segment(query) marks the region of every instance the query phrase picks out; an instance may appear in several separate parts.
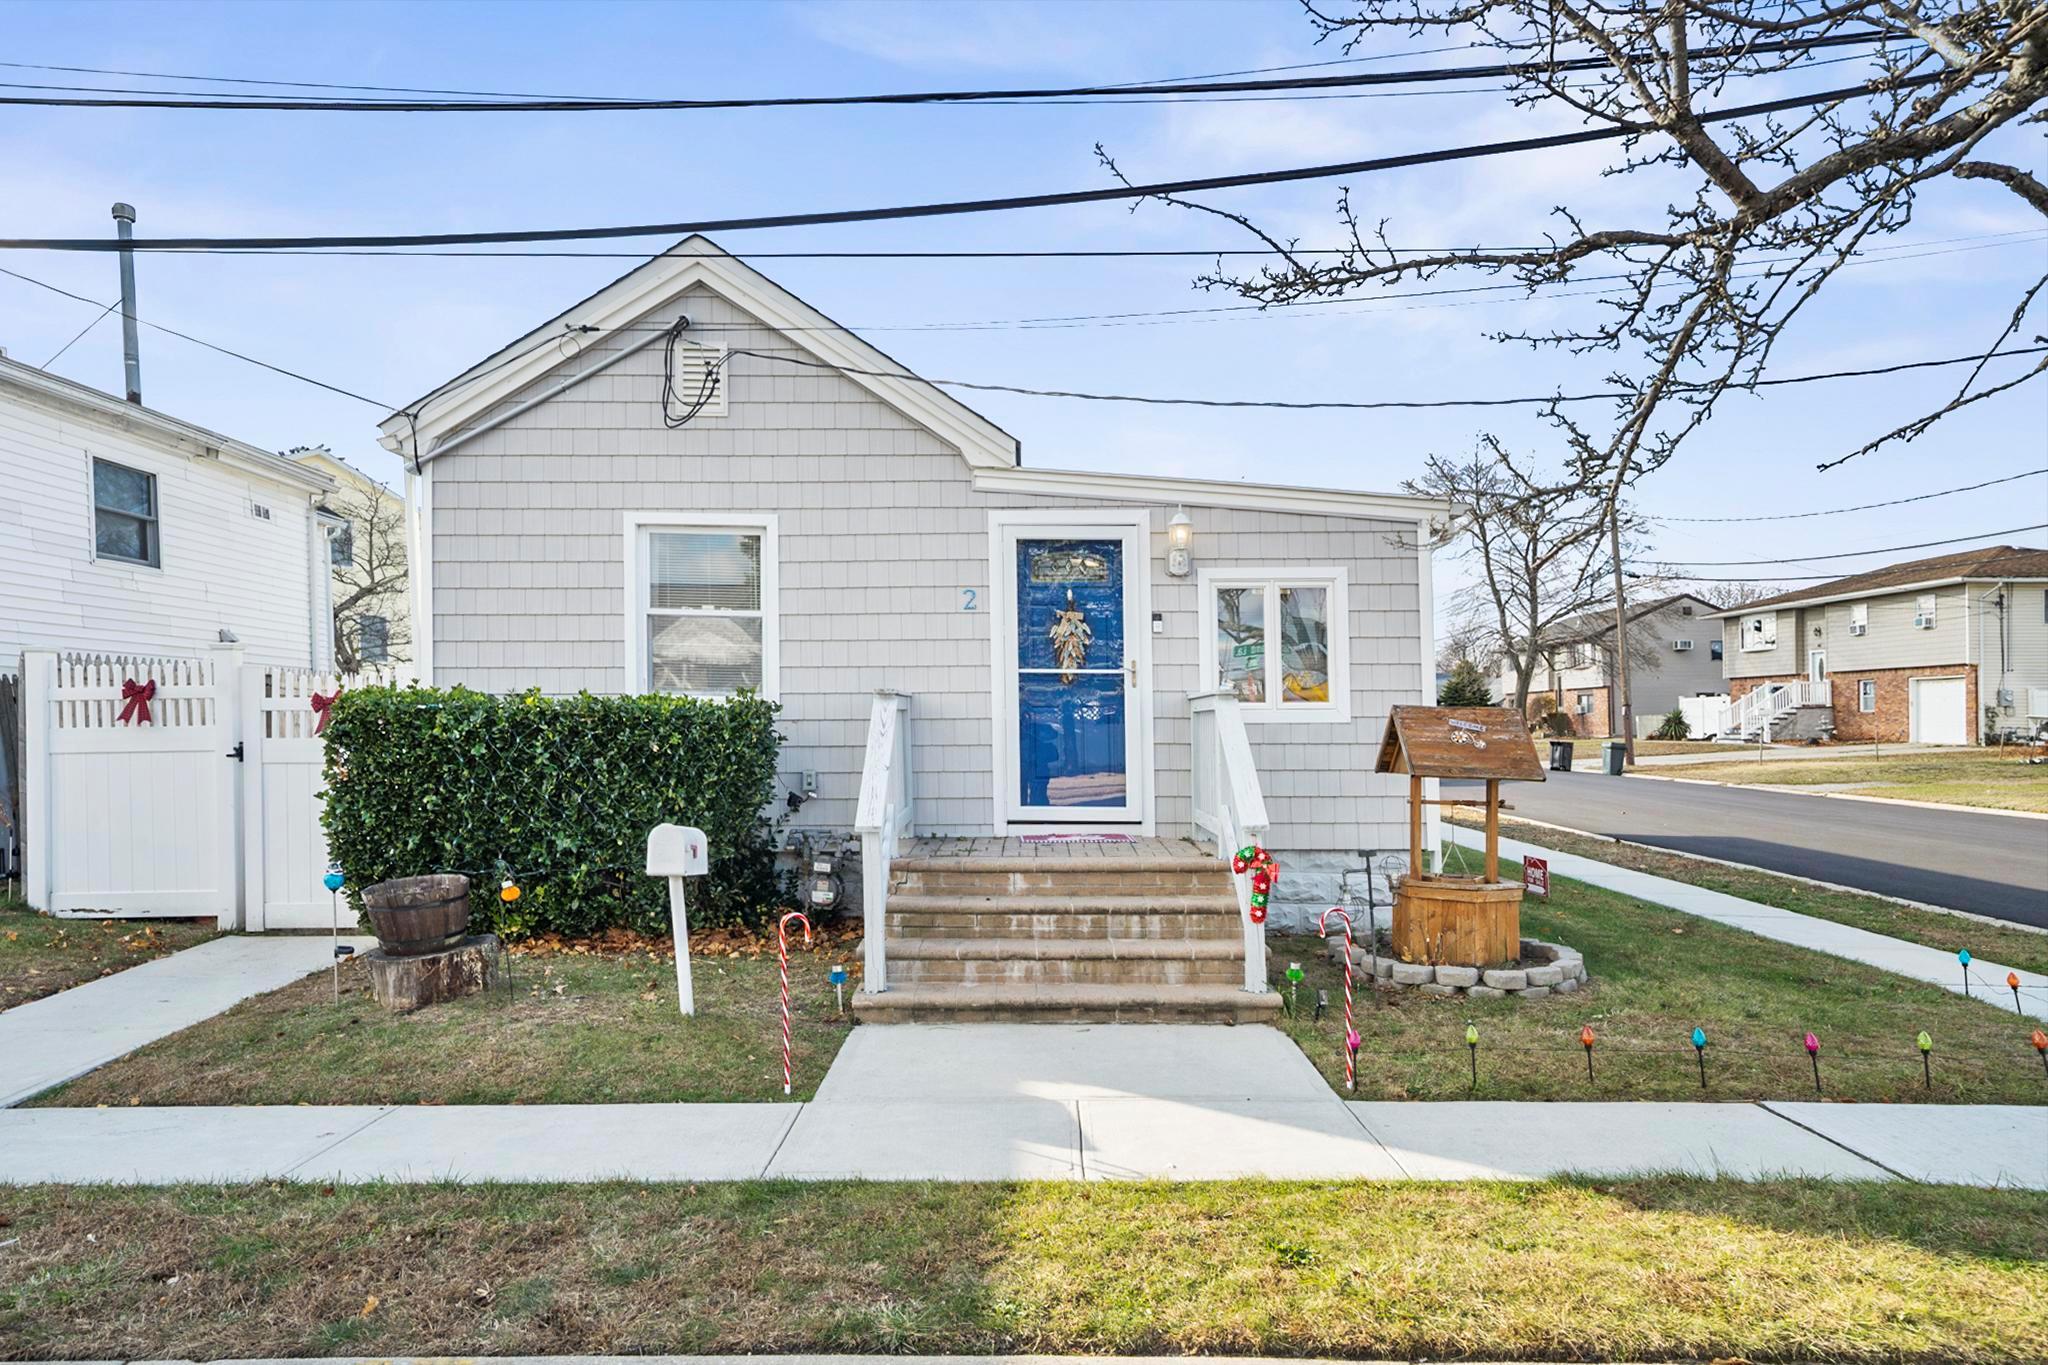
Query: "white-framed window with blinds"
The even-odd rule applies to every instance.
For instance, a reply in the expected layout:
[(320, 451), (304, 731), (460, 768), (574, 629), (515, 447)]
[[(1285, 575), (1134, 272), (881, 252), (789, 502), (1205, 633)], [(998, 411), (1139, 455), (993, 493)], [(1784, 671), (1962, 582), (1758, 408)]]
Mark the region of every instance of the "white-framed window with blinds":
[(1201, 569), (1198, 579), (1203, 612), (1201, 634), (1206, 686), (1235, 694), (1246, 721), (1341, 722), (1351, 720), (1351, 694), (1347, 571), (1340, 567), (1277, 567)]
[(778, 521), (772, 513), (627, 513), (626, 518), (626, 653), (633, 690), (719, 698), (749, 689), (771, 700), (779, 698)]

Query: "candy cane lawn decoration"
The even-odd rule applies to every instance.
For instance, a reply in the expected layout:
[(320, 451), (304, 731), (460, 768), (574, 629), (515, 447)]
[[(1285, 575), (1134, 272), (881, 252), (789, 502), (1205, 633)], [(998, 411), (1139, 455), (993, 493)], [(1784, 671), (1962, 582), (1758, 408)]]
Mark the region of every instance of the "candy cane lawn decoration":
[(1360, 1040), (1353, 1023), (1352, 946), (1352, 925), (1348, 912), (1340, 907), (1331, 907), (1319, 917), (1318, 932), (1327, 938), (1326, 923), (1333, 914), (1342, 920), (1345, 940), (1344, 955), (1345, 1016), (1346, 1030), (1346, 1091), (1355, 1090), (1355, 1059)]
[(787, 963), (787, 926), (791, 920), (802, 921), (804, 928), (804, 943), (808, 947), (811, 941), (811, 925), (802, 912), (792, 911), (782, 916), (778, 926), (778, 942), (780, 977), (784, 1083), (785, 1096), (792, 1094), (792, 1044), (789, 982)]

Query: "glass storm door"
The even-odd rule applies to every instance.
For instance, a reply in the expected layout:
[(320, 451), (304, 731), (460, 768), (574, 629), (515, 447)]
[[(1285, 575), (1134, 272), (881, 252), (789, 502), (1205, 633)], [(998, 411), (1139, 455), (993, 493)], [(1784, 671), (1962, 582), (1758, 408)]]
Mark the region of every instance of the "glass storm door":
[(1076, 529), (1068, 534), (1039, 534), (1036, 528), (1011, 528), (1006, 537), (1013, 585), (1014, 727), (1011, 734), (1013, 789), (1006, 797), (1011, 820), (1052, 823), (1141, 820), (1144, 775), (1139, 754), (1139, 644), (1128, 627), (1135, 616), (1131, 571), (1146, 572), (1134, 528)]

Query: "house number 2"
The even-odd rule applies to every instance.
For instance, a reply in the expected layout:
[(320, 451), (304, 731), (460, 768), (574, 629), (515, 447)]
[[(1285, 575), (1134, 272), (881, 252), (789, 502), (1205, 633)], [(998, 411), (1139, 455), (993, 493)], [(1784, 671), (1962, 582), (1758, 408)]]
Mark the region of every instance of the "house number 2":
[(960, 589), (962, 596), (961, 611), (973, 612), (978, 610), (977, 600), (977, 590), (973, 588), (964, 588)]

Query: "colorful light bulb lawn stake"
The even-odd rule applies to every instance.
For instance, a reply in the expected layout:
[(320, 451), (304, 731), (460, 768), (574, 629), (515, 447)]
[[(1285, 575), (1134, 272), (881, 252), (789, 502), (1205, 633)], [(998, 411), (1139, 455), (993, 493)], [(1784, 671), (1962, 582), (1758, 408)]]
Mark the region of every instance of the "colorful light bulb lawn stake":
[(2020, 994), (2021, 982), (2017, 972), (2009, 972), (2005, 982), (2013, 993), (2016, 1014), (2023, 1014)]
[(1707, 1078), (1704, 1065), (1704, 1049), (1707, 1044), (1707, 1038), (1702, 1028), (1696, 1027), (1692, 1032), (1690, 1041), (1696, 1052), (1701, 1089), (1707, 1088)]
[(353, 953), (353, 947), (345, 947), (339, 943), (338, 927), (339, 919), (339, 892), (345, 884), (344, 874), (338, 866), (330, 866), (323, 878), (323, 885), (330, 891), (331, 901), (332, 967), (334, 1002), (339, 1004), (339, 963), (342, 958)]
[(1822, 1093), (1822, 1086), (1818, 1058), (1820, 1050), (1820, 1043), (1815, 1034), (1808, 1032), (1804, 1039), (1804, 1047), (1808, 1054), (1812, 1067), (1816, 1094)]
[(1318, 934), (1327, 941), (1329, 920), (1334, 916), (1342, 923), (1344, 934), (1344, 980), (1346, 1041), (1346, 1091), (1355, 1090), (1356, 1056), (1361, 1042), (1354, 1023), (1353, 1002), (1352, 924), (1349, 913), (1341, 907), (1332, 907), (1322, 912), (1318, 922)]
[(1967, 948), (1958, 952), (1958, 960), (1962, 969), (1964, 992), (1966, 996), (1970, 996), (1970, 978), (1969, 969), (1972, 958)]
[(830, 970), (830, 979), (835, 988), (835, 997), (836, 1013), (844, 1014), (843, 990), (850, 976), (845, 964), (834, 964)]
[(1313, 1019), (1319, 1023), (1328, 1005), (1328, 991), (1320, 988), (1317, 991), (1313, 1015)]
[(2036, 1028), (2032, 1033), (2030, 1040), (2038, 1055), (2043, 1065), (2044, 1075), (2048, 1075), (2048, 1033)]
[(1923, 1029), (1917, 1035), (1916, 1044), (1922, 1056), (1923, 1062), (1923, 1078), (1924, 1088), (1931, 1090), (1931, 1053), (1933, 1046), (1931, 1035)]
[(1289, 984), (1289, 997), (1288, 1006), (1290, 1014), (1294, 1014), (1298, 999), (1298, 987), (1306, 975), (1298, 961), (1290, 961), (1285, 971), (1285, 977)]
[(1468, 1022), (1465, 1038), (1470, 1060), (1470, 1079), (1468, 1090), (1476, 1090), (1477, 1078), (1476, 1053), (1479, 1037), (1475, 1024)]
[(1583, 1025), (1578, 1039), (1585, 1050), (1589, 1083), (1595, 1080), (1593, 1056), (1595, 1041), (1595, 1034), (1589, 1025)]
[(501, 901), (508, 905), (515, 903), (521, 898), (522, 890), (512, 877), (508, 876), (501, 881), (500, 895)]
[(802, 912), (792, 911), (783, 915), (778, 925), (778, 946), (784, 1082), (783, 1092), (786, 1096), (792, 1093), (793, 1071), (789, 977), (787, 968), (788, 928), (790, 921), (795, 920), (803, 924), (805, 945), (809, 946), (811, 939), (811, 924)]

